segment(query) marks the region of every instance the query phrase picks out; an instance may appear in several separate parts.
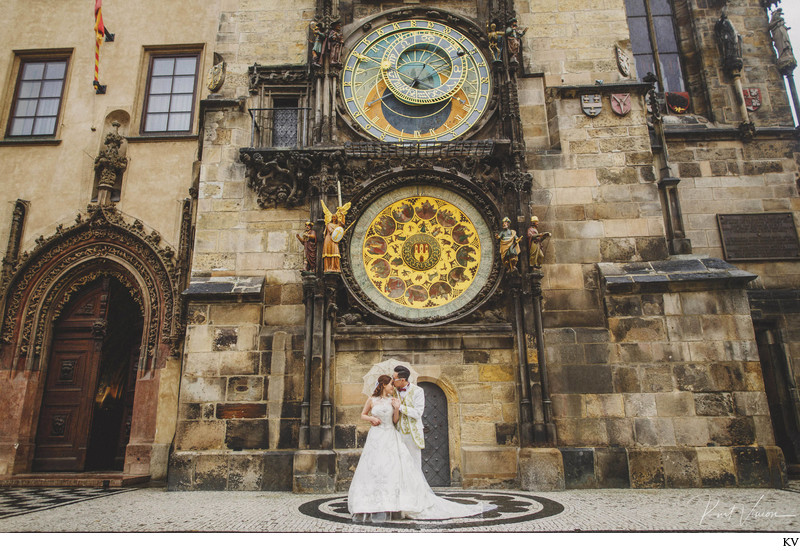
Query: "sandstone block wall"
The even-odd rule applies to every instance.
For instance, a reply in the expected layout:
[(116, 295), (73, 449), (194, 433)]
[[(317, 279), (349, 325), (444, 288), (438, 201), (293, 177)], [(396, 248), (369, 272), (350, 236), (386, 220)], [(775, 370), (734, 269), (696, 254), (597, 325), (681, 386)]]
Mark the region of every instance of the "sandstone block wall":
[(261, 331), (262, 309), (261, 304), (212, 304), (193, 304), (190, 308), (190, 323), (187, 333), (175, 448), (179, 451), (214, 450), (271, 450), (296, 448), (303, 387), (302, 336), (284, 331)]
[[(454, 484), (468, 484), (468, 480), (479, 478), (493, 483), (516, 478), (516, 456), (504, 458), (502, 449), (509, 447), (513, 450), (519, 443), (517, 428), (518, 410), (517, 383), (518, 379), (513, 341), (509, 333), (488, 333), (460, 328), (441, 330), (439, 335), (408, 330), (384, 329), (382, 335), (354, 328), (339, 333), (336, 338), (336, 359), (334, 384), (335, 430), (335, 446), (338, 451), (362, 447), (370, 426), (359, 418), (367, 397), (361, 394), (363, 377), (374, 364), (392, 358), (409, 362), (419, 374), (419, 382), (432, 382), (444, 390), (447, 400), (451, 479)], [(502, 468), (487, 469), (485, 456), (488, 449), (501, 454), (492, 460), (500, 461)], [(353, 472), (340, 468), (340, 484), (346, 484)]]
[(548, 342), (553, 344), (547, 352), (554, 366), (552, 389), (560, 443), (567, 446), (608, 444), (629, 447), (774, 445), (774, 441), (747, 298), (743, 291), (638, 294), (606, 297), (609, 330), (548, 330)]

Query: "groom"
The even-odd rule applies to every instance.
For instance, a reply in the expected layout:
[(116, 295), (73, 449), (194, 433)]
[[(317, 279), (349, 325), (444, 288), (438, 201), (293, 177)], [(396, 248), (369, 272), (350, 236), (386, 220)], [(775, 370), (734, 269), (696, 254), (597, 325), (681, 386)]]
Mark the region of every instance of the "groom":
[(406, 367), (398, 365), (394, 368), (393, 383), (398, 392), (399, 398), (392, 398), (392, 405), (400, 414), (400, 418), (396, 426), (402, 436), (402, 440), (421, 469), (421, 451), (425, 446), (423, 430), (422, 417), (424, 410), (424, 393), (421, 388), (409, 382), (410, 372)]

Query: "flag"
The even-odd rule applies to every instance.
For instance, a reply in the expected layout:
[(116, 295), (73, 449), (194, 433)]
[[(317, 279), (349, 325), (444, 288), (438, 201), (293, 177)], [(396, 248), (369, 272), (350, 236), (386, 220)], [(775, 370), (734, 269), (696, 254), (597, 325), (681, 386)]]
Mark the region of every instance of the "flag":
[(101, 87), (99, 81), (99, 56), (100, 48), (105, 32), (102, 15), (102, 0), (95, 0), (95, 7), (94, 11), (95, 15), (95, 59), (94, 80), (93, 84), (96, 91)]
[(102, 15), (102, 0), (96, 0), (94, 14), (95, 12), (95, 31), (99, 38), (102, 38), (105, 33)]

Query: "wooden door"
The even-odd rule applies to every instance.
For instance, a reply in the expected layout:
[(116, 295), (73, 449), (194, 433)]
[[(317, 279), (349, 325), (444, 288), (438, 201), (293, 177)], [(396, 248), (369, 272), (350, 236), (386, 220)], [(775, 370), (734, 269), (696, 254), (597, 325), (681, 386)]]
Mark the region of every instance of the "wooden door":
[(425, 406), (422, 419), (425, 438), (425, 447), (422, 451), (422, 468), (429, 486), (450, 486), (450, 469), (447, 400), (445, 394), (437, 385), (430, 383), (420, 383), (419, 385), (425, 392)]
[(89, 430), (93, 409), (93, 401), (101, 358), (102, 340), (106, 321), (108, 298), (108, 281), (104, 280), (87, 289), (73, 301), (54, 328), (51, 355), (48, 365), (42, 403), (36, 436), (36, 446), (33, 462), (33, 471), (80, 471), (84, 468)]
[(790, 391), (790, 382), (791, 375), (780, 339), (780, 335), (776, 328), (767, 324), (755, 324), (756, 337), (771, 420), (777, 445), (782, 449), (786, 462), (793, 465), (800, 463), (800, 431), (798, 430), (797, 415)]

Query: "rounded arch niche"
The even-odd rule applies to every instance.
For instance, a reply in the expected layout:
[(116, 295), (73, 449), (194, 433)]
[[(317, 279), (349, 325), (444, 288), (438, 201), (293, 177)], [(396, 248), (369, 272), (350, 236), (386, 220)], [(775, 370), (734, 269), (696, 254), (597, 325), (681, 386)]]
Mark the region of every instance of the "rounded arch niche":
[(342, 266), (346, 287), (362, 306), (380, 318), (402, 325), (415, 326), (437, 325), (454, 321), (472, 312), (490, 297), (499, 282), (499, 251), (494, 238), (499, 216), (492, 202), (467, 178), (441, 169), (395, 171), (364, 183), (359, 194), (352, 201), (353, 224), (342, 255)]

